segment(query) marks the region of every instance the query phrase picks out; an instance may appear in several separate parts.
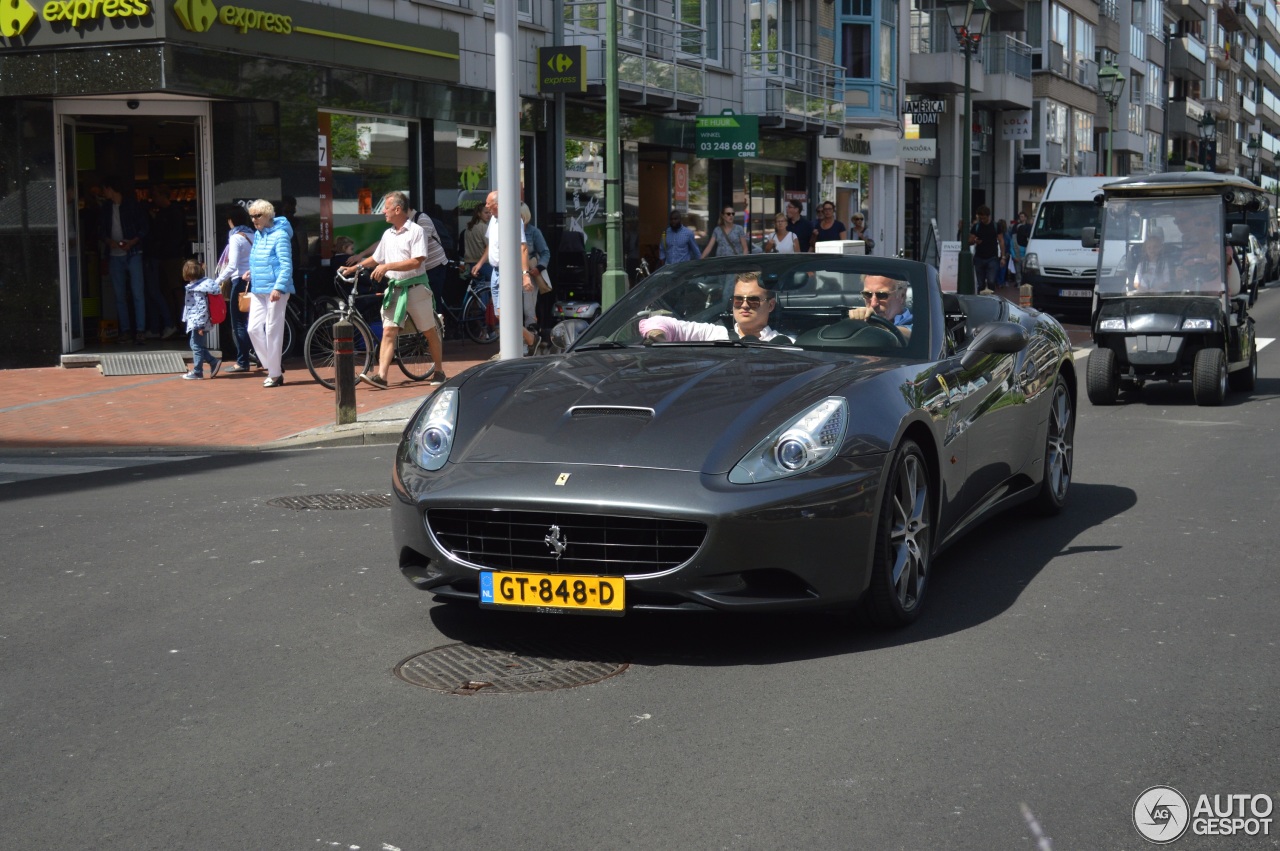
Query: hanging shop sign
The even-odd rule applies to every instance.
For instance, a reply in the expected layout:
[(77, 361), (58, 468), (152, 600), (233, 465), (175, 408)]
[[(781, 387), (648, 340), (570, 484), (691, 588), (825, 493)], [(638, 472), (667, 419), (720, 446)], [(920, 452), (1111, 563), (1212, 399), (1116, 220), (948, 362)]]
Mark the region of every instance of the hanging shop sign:
[(902, 114), (911, 116), (912, 122), (917, 125), (934, 125), (939, 123), (939, 116), (946, 112), (946, 100), (932, 100), (918, 99), (905, 101), (902, 108)]
[(542, 93), (554, 93), (558, 92), (583, 93), (587, 92), (586, 55), (586, 45), (575, 46), (538, 47), (538, 91)]
[(758, 117), (753, 115), (740, 115), (727, 108), (718, 115), (696, 116), (696, 155), (703, 158), (756, 158), (759, 142)]
[(1007, 111), (1003, 112), (1000, 119), (1001, 129), (1001, 139), (1006, 140), (1032, 140), (1032, 114), (1030, 110), (1020, 110), (1018, 111)]

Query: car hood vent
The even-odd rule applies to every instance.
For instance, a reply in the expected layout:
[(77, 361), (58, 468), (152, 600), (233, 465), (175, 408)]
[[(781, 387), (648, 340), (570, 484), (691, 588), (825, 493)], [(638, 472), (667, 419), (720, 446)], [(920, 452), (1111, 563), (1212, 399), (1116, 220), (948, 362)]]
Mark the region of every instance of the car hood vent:
[(641, 420), (651, 420), (655, 414), (655, 410), (649, 407), (629, 406), (587, 406), (574, 406), (569, 409), (570, 416), (575, 419), (620, 417)]

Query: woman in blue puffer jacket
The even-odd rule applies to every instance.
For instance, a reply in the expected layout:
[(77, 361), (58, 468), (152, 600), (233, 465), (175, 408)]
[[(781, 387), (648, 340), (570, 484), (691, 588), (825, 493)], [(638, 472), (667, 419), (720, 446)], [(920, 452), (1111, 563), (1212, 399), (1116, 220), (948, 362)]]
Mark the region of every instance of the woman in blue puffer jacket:
[(248, 332), (259, 361), (268, 372), (263, 387), (278, 387), (283, 385), (282, 352), (288, 298), (294, 291), (292, 253), (293, 230), (285, 217), (276, 217), (274, 207), (269, 201), (260, 199), (251, 203), (248, 208), (252, 222), (258, 233), (250, 254), (249, 271), (245, 274), (252, 296), (248, 321)]

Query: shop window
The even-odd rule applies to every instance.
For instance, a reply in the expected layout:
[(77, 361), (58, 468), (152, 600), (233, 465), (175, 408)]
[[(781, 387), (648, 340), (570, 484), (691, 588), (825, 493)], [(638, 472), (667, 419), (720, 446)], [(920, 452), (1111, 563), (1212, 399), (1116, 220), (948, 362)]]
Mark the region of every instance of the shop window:
[(382, 212), (382, 201), (387, 192), (405, 191), (416, 204), (419, 176), (417, 156), (418, 123), (395, 118), (320, 111), (319, 130), (321, 157), (321, 188), (320, 209), (322, 258), (331, 257), (333, 239), (339, 236), (350, 237), (359, 251), (377, 241), (386, 227)]
[(605, 245), (605, 202), (604, 188), (605, 166), (605, 146), (603, 141), (567, 138), (564, 150), (566, 228), (584, 233), (588, 247)]

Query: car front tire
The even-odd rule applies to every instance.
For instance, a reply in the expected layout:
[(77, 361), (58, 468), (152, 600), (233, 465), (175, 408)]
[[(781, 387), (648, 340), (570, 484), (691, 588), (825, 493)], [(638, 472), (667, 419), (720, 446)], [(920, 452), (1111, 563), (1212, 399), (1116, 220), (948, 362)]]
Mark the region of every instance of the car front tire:
[(1102, 406), (1114, 404), (1118, 395), (1119, 383), (1115, 363), (1115, 354), (1111, 349), (1100, 347), (1089, 353), (1086, 374), (1086, 387), (1088, 398), (1092, 404)]
[(1227, 388), (1227, 374), (1225, 357), (1221, 349), (1208, 348), (1197, 351), (1193, 364), (1193, 393), (1197, 406), (1217, 406), (1223, 402)]
[(924, 454), (916, 443), (907, 439), (899, 448), (894, 460), (879, 517), (870, 584), (862, 604), (864, 614), (873, 625), (884, 629), (907, 626), (918, 618), (924, 598), (932, 559), (932, 490), (929, 471)]
[(1064, 507), (1072, 476), (1074, 458), (1073, 454), (1075, 421), (1074, 406), (1069, 389), (1063, 377), (1059, 375), (1054, 384), (1050, 406), (1044, 460), (1044, 476), (1035, 507), (1044, 515), (1056, 515)]

